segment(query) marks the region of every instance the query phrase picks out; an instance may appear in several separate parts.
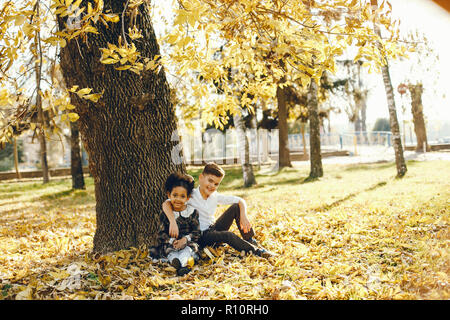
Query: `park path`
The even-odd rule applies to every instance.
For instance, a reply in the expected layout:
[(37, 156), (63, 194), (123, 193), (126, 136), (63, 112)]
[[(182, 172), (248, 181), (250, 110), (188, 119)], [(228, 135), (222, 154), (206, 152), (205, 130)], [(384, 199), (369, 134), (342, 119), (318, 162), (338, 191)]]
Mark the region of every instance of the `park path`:
[[(362, 164), (366, 163), (389, 162), (395, 163), (395, 157), (393, 148), (371, 148), (357, 150), (357, 155), (330, 157), (322, 158), (322, 164)], [(422, 153), (411, 151), (404, 151), (405, 160), (423, 161), (444, 160), (450, 161), (450, 150), (448, 151), (437, 151)], [(310, 165), (308, 161), (294, 161), (294, 165)]]

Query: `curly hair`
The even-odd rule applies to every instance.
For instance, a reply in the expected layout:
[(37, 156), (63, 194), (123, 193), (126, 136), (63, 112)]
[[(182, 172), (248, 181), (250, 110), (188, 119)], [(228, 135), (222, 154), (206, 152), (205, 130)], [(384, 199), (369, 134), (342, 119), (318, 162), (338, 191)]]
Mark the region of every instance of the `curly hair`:
[(173, 188), (180, 186), (186, 189), (187, 191), (187, 195), (190, 196), (194, 188), (194, 179), (191, 175), (178, 173), (179, 172), (175, 172), (170, 175), (169, 176), (166, 180), (165, 185), (165, 191), (170, 193), (171, 191), (172, 193)]

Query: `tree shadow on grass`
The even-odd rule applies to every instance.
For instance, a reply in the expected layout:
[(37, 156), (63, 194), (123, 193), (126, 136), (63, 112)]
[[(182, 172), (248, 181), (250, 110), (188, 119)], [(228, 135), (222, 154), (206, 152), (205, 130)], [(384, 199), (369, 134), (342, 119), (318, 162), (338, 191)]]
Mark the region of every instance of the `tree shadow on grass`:
[[(389, 162), (385, 160), (383, 160), (373, 163), (359, 164), (355, 165), (353, 164), (344, 166), (342, 170), (345, 171), (360, 171), (378, 169), (382, 169), (395, 168), (396, 165), (395, 162)], [(407, 166), (415, 166), (421, 162), (422, 161), (413, 160), (409, 160), (405, 162)]]
[(351, 199), (364, 192), (372, 191), (378, 188), (385, 186), (387, 183), (386, 181), (382, 181), (370, 187), (365, 189), (348, 195), (329, 204), (325, 204), (321, 206), (314, 208), (310, 209), (311, 211), (316, 212), (320, 212), (327, 211), (333, 208), (338, 206), (344, 202)]

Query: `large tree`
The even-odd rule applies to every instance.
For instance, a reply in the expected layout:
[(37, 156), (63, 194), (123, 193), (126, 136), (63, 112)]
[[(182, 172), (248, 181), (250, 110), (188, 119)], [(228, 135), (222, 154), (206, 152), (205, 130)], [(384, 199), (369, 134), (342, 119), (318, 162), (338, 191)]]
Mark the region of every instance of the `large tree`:
[[(103, 92), (102, 98), (96, 103), (84, 100), (73, 94), (71, 98), (79, 117), (79, 128), (84, 146), (89, 156), (89, 168), (94, 180), (95, 187), (97, 228), (94, 238), (94, 251), (105, 252), (143, 245), (155, 245), (155, 236), (161, 204), (165, 198), (163, 187), (166, 177), (172, 172), (185, 170), (183, 164), (171, 158), (172, 152), (177, 146), (177, 140), (171, 136), (176, 135), (177, 125), (164, 70), (157, 72), (149, 70), (140, 74), (117, 70), (100, 62), (102, 53), (99, 48), (107, 48), (109, 43), (115, 43), (122, 34), (122, 24), (114, 24), (106, 26), (97, 25), (98, 34), (90, 34), (85, 40), (77, 39), (70, 40), (60, 53), (62, 71), (68, 88), (75, 85), (92, 88), (96, 92)], [(143, 31), (141, 41), (137, 42), (137, 49), (141, 54), (151, 58), (160, 54), (147, 6), (138, 6), (134, 23)], [(113, 12), (124, 12), (126, 2), (118, 0), (105, 1), (105, 10), (109, 9)], [(122, 22), (125, 29), (132, 28), (130, 15), (124, 14)], [(64, 29), (65, 19), (59, 18), (59, 28)]]

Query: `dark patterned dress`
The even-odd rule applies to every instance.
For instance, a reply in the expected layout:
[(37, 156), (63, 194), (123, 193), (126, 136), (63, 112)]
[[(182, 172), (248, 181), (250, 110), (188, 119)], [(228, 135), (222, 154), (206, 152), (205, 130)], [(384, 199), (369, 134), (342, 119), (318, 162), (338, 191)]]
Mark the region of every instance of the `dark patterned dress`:
[[(199, 247), (197, 243), (200, 237), (201, 232), (199, 226), (199, 215), (197, 210), (192, 207), (188, 206), (185, 210), (179, 212), (173, 211), (179, 231), (178, 240), (186, 236), (188, 238), (187, 245), (191, 248), (194, 253), (198, 253)], [(169, 229), (170, 223), (163, 211), (160, 215), (159, 240), (159, 254), (165, 258), (171, 252), (176, 251), (172, 244), (175, 239), (169, 236)]]

